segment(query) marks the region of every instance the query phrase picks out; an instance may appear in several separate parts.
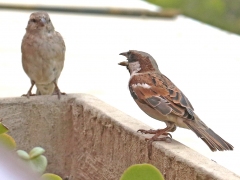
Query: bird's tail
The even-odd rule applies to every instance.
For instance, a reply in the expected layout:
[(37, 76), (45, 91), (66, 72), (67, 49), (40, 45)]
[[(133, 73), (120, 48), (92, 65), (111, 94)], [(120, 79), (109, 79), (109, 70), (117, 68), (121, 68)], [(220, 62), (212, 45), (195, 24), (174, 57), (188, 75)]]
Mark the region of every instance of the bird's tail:
[(52, 81), (52, 83), (46, 84), (36, 84), (37, 89), (36, 94), (39, 95), (52, 95), (55, 89), (55, 85)]
[(212, 151), (217, 151), (217, 150), (221, 151), (228, 150), (233, 150), (234, 147), (229, 143), (223, 139), (212, 130), (205, 125), (197, 116), (195, 119), (196, 120), (192, 120), (184, 121), (189, 128), (199, 137), (207, 144)]

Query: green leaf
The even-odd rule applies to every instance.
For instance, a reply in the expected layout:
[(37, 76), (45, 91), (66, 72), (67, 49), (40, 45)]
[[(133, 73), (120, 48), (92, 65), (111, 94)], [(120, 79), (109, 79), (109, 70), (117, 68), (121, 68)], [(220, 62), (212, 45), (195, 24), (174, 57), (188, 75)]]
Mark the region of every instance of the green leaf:
[(159, 5), (164, 8), (181, 8), (185, 3), (186, 5), (186, 0), (146, 0), (146, 1), (154, 4)]
[(33, 159), (31, 159), (28, 161), (29, 163), (32, 168), (33, 169), (37, 172), (41, 174), (43, 174), (45, 172), (47, 165), (47, 158), (45, 156), (41, 155), (37, 157), (36, 157)]
[(163, 176), (159, 170), (154, 166), (150, 164), (136, 164), (129, 167), (129, 168), (125, 170), (120, 180), (164, 180)]
[(61, 180), (63, 179), (59, 176), (54, 174), (48, 173), (46, 173), (42, 175), (41, 180)]
[(17, 153), (21, 159), (25, 160), (26, 164), (32, 168), (35, 171), (41, 174), (43, 174), (45, 172), (47, 165), (47, 159), (44, 155), (40, 155), (46, 151), (42, 148), (40, 147), (36, 147), (32, 149), (29, 154), (26, 152), (22, 150), (18, 150)]
[(2, 134), (8, 132), (9, 129), (2, 123), (0, 121), (0, 134)]
[(30, 159), (33, 159), (43, 154), (45, 151), (43, 148), (39, 147), (37, 147), (33, 148), (29, 153), (30, 157)]
[(24, 160), (29, 160), (30, 158), (29, 154), (25, 151), (23, 150), (17, 150), (17, 153), (20, 158)]
[(3, 146), (11, 150), (14, 150), (16, 147), (16, 143), (14, 139), (9, 135), (5, 133), (1, 134), (0, 135), (0, 143), (4, 145)]

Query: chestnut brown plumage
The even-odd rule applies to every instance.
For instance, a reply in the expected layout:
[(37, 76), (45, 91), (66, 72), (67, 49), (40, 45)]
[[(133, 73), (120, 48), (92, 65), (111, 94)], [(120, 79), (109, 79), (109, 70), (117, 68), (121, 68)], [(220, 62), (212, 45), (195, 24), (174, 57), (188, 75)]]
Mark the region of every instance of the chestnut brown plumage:
[(28, 23), (25, 34), (23, 38), (21, 47), (22, 55), (22, 62), (23, 68), (25, 72), (31, 80), (31, 86), (29, 90), (25, 96), (29, 97), (34, 94), (31, 93), (33, 85), (35, 84), (37, 88), (37, 95), (50, 95), (56, 93), (59, 99), (61, 95), (66, 93), (61, 93), (57, 85), (57, 82), (62, 70), (64, 65), (65, 53), (65, 44), (62, 37), (54, 28), (49, 16), (46, 12), (36, 12), (31, 14)]
[(184, 128), (190, 129), (207, 144), (209, 148), (213, 151), (219, 150), (220, 151), (229, 150), (233, 150), (233, 146), (229, 143), (224, 140), (207, 126), (194, 112), (193, 107), (186, 96), (168, 78), (159, 71), (158, 66), (156, 62), (152, 56), (147, 53), (141, 51), (132, 50), (119, 54), (127, 57), (127, 61), (123, 61), (118, 65), (126, 66), (130, 73), (129, 88), (131, 94), (137, 104), (146, 114), (155, 119), (165, 122), (167, 126), (165, 129), (151, 130), (146, 130), (140, 129), (139, 131), (143, 133), (150, 134), (156, 134), (148, 140), (149, 155), (148, 153), (150, 159), (151, 153), (152, 142), (160, 140), (166, 140), (166, 137), (162, 138), (159, 138), (160, 135), (169, 135), (169, 132), (175, 131), (177, 126)]

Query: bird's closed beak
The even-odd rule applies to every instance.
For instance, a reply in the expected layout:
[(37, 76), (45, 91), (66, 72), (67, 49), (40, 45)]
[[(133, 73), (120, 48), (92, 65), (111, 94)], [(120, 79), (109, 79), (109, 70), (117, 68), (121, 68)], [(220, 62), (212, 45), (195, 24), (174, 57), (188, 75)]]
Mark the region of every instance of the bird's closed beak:
[(123, 56), (127, 57), (127, 53), (129, 52), (122, 52), (124, 53), (120, 53), (119, 55), (123, 55)]
[(117, 64), (123, 66), (128, 66), (128, 61), (123, 61), (119, 63)]
[(45, 25), (47, 21), (46, 20), (43, 16), (40, 20), (40, 23), (43, 27)]

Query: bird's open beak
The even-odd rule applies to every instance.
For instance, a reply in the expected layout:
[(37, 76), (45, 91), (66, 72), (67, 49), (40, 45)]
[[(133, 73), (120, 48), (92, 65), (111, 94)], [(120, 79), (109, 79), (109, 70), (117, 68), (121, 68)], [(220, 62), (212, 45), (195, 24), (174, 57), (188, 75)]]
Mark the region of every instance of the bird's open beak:
[[(123, 61), (119, 63), (118, 64), (122, 66), (127, 66), (127, 68), (129, 64), (128, 61)], [(124, 53), (120, 53), (119, 55), (123, 55), (123, 56), (127, 57), (128, 52), (122, 52)]]
[(123, 61), (119, 63), (117, 64), (123, 66), (128, 66), (128, 61)]
[(127, 53), (129, 52), (122, 52), (124, 53), (120, 53), (119, 55), (123, 55), (123, 56), (127, 57)]

